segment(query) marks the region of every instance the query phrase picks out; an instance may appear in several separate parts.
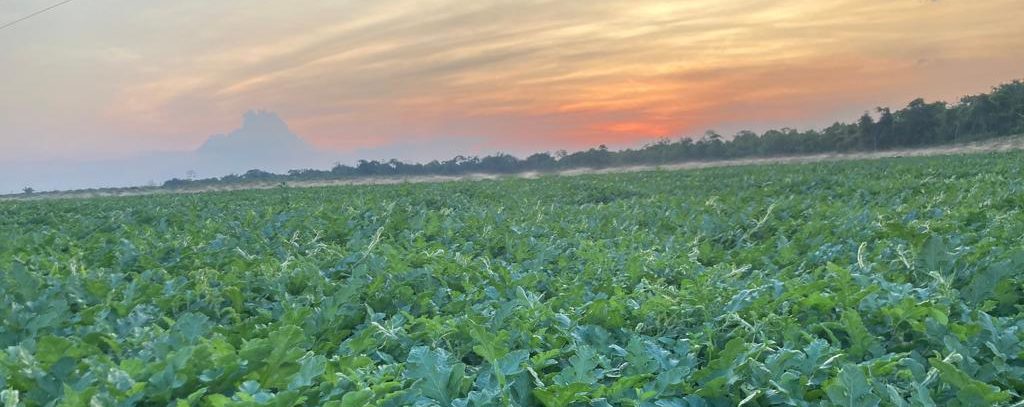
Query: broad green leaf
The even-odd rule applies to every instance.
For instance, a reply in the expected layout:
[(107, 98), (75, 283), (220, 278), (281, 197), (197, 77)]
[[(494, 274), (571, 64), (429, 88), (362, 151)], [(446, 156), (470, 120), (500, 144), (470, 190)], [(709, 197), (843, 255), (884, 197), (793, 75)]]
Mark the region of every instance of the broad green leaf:
[(448, 405), (457, 394), (452, 394), (453, 386), (452, 379), (453, 373), (458, 374), (460, 370), (457, 365), (452, 363), (447, 352), (442, 349), (433, 349), (423, 346), (418, 346), (411, 349), (405, 364), (406, 368), (404, 374), (408, 378), (415, 381), (415, 386), (427, 396), (444, 405)]
[(835, 405), (846, 407), (870, 407), (879, 405), (881, 398), (874, 394), (873, 389), (866, 376), (859, 366), (851, 364), (844, 365), (838, 375), (826, 388), (826, 392), (830, 401)]
[(929, 361), (932, 367), (938, 370), (940, 379), (957, 390), (957, 399), (968, 405), (991, 405), (996, 403), (1005, 402), (1011, 398), (1010, 394), (996, 386), (991, 385), (972, 378), (968, 375), (953, 365), (937, 358), (931, 358)]

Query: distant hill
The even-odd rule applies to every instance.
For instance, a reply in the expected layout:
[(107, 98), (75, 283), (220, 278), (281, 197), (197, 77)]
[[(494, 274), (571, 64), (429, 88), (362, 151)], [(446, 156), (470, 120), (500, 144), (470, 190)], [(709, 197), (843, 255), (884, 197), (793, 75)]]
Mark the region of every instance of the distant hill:
[(194, 170), (206, 176), (217, 174), (241, 173), (251, 169), (257, 169), (273, 172), (282, 172), (296, 168), (303, 168), (319, 164), (324, 160), (323, 154), (292, 133), (285, 122), (275, 113), (261, 110), (244, 113), (241, 127), (227, 134), (216, 135), (212, 136), (196, 150)]
[(283, 172), (297, 168), (326, 168), (339, 159), (338, 155), (319, 151), (292, 132), (281, 118), (273, 112), (255, 110), (244, 113), (240, 127), (228, 133), (211, 136), (195, 150), (171, 152), (151, 152), (120, 159), (96, 161), (72, 160), (10, 163), (0, 163), (0, 194), (20, 191), (22, 187), (30, 186), (39, 191), (102, 187), (120, 187), (134, 185), (158, 184), (170, 178), (219, 177), (231, 174), (242, 174), (249, 170), (256, 169), (271, 172)]

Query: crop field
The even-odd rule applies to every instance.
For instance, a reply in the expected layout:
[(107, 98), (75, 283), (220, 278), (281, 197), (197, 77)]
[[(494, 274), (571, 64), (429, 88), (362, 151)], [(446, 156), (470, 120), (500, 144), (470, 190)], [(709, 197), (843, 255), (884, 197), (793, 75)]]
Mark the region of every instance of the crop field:
[(1021, 405), (1024, 382), (1024, 152), (950, 156), (481, 181), (262, 190), (134, 197), (0, 202), (0, 403), (4, 406), (84, 405), (275, 406), (754, 406), (944, 406)]

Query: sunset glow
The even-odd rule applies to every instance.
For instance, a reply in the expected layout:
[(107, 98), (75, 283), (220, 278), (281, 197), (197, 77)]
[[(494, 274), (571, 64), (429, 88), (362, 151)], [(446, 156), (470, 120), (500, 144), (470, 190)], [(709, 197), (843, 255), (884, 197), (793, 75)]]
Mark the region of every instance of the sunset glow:
[[(815, 127), (853, 118), (876, 105), (902, 106), (912, 98), (947, 99), (988, 90), (989, 86), (1024, 76), (1024, 4), (1019, 0), (963, 1), (863, 1), (511, 2), (284, 2), (234, 0), (161, 2), (82, 1), (0, 34), (0, 58), (4, 79), (0, 84), (0, 158), (7, 160), (75, 155), (100, 156), (155, 150), (193, 149), (210, 134), (232, 130), (242, 112), (255, 107), (277, 111), (297, 133), (319, 148), (348, 152), (387, 147), (399, 152), (435, 141), (453, 144), (453, 153), (527, 152), (596, 146), (634, 146), (665, 137), (698, 136), (707, 128), (728, 132), (774, 126)], [(0, 3), (0, 20), (7, 21), (47, 4), (38, 0)]]

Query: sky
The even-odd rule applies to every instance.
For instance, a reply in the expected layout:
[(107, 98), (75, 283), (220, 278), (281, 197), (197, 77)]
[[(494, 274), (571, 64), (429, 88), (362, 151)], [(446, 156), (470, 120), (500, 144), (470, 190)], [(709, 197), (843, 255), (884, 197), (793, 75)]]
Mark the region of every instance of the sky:
[[(55, 160), (105, 160), (151, 152), (193, 150), (213, 134), (231, 132), (247, 109), (266, 109), (278, 113), (295, 133), (317, 148), (342, 154), (385, 153), (412, 159), (447, 158), (455, 154), (505, 152), (516, 154), (596, 146), (631, 147), (668, 137), (698, 136), (709, 128), (727, 133), (745, 129), (824, 127), (835, 121), (850, 121), (874, 106), (900, 107), (916, 97), (951, 101), (1024, 76), (1024, 0), (850, 0), (528, 1), (463, 1), (77, 0), (0, 31), (0, 163)], [(0, 0), (0, 24), (58, 2), (54, 0)]]

